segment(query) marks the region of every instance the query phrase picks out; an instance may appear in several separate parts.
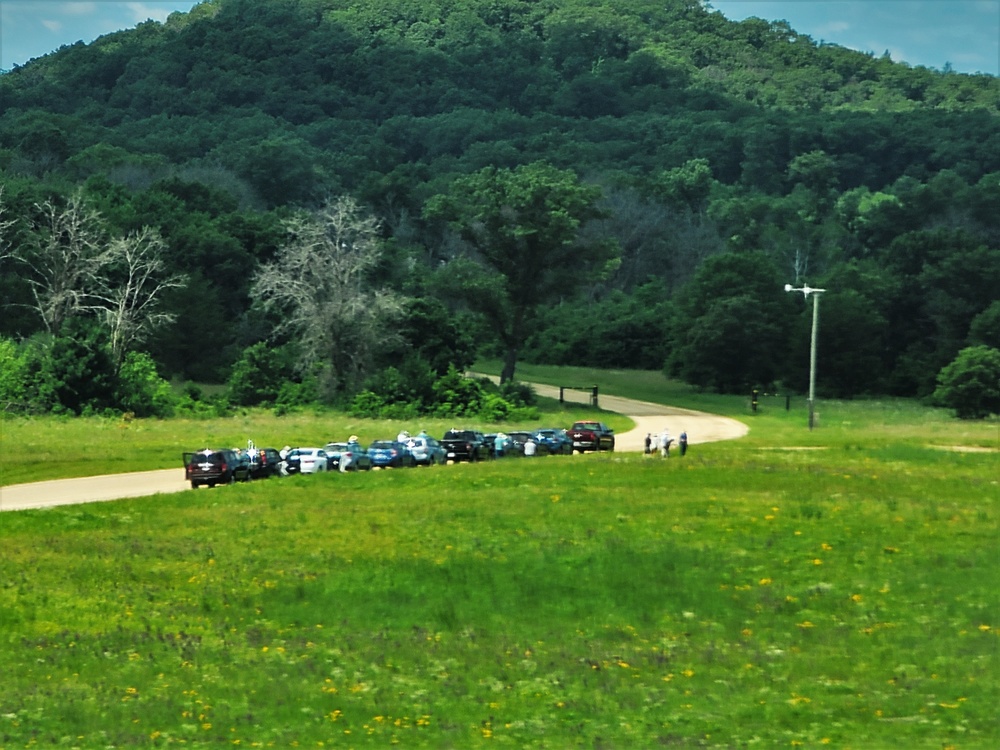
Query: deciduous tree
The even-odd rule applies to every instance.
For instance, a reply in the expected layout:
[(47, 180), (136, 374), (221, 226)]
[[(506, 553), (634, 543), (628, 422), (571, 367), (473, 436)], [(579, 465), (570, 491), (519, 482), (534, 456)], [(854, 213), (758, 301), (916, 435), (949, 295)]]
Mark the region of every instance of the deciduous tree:
[(426, 210), (427, 216), (445, 219), (467, 244), (468, 256), (445, 269), (454, 283), (451, 289), (462, 294), (472, 308), (486, 314), (505, 349), (502, 383), (513, 379), (519, 351), (527, 338), (529, 314), (538, 306), (574, 289), (604, 271), (615, 256), (613, 245), (598, 238), (587, 238), (581, 231), (588, 222), (601, 216), (596, 204), (601, 189), (581, 183), (574, 173), (539, 162), (510, 169), (487, 168), (456, 181), (450, 193), (429, 200)]

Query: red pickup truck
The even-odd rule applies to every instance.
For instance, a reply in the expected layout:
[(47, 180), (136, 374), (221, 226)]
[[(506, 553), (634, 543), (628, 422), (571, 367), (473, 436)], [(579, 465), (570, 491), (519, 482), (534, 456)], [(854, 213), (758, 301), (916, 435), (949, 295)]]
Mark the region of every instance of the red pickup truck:
[(594, 421), (575, 422), (567, 433), (575, 451), (600, 451), (604, 450), (613, 451), (615, 446), (615, 439), (613, 430), (603, 423)]

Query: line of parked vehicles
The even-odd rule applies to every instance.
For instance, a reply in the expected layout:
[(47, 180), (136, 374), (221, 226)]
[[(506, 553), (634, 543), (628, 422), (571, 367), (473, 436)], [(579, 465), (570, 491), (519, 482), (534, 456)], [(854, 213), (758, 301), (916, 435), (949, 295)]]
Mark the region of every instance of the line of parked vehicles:
[(530, 431), (515, 431), (486, 434), (475, 430), (451, 429), (439, 440), (423, 432), (413, 436), (404, 430), (395, 439), (375, 440), (365, 448), (353, 434), (347, 441), (327, 443), (324, 447), (259, 448), (250, 440), (246, 449), (207, 449), (183, 454), (185, 477), (193, 488), (280, 476), (336, 471), (361, 471), (379, 468), (401, 468), (463, 462), (474, 462), (508, 457), (569, 454), (587, 451), (614, 450), (614, 434), (605, 424), (597, 422), (577, 422), (570, 429), (546, 428)]

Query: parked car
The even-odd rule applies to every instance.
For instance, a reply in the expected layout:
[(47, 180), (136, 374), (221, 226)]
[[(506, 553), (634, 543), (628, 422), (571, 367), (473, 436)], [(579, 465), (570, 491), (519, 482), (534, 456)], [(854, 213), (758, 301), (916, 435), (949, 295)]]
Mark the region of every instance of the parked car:
[(271, 448), (264, 448), (248, 451), (251, 477), (254, 479), (271, 477), (280, 473), (280, 467), (282, 459), (277, 449)]
[(410, 439), (406, 444), (409, 451), (418, 465), (424, 465), (433, 466), (433, 465), (447, 462), (447, 453), (441, 443), (432, 437), (419, 435)]
[(535, 433), (540, 447), (544, 451), (551, 455), (564, 454), (572, 454), (573, 450), (572, 440), (569, 438), (565, 429), (553, 428), (542, 428)]
[(415, 465), (414, 458), (405, 445), (395, 440), (377, 440), (370, 444), (368, 451), (373, 467), (380, 468), (395, 467), (393, 468), (411, 467)]
[(537, 452), (538, 440), (534, 432), (526, 431), (512, 431), (507, 434), (511, 441), (511, 445), (505, 450), (512, 455), (523, 456), (525, 453), (525, 445), (529, 440), (535, 442)]
[(305, 474), (325, 472), (328, 468), (328, 458), (324, 449), (307, 447), (290, 449), (285, 458), (285, 470), (287, 474)]
[(231, 484), (236, 481), (248, 481), (252, 478), (249, 460), (245, 455), (230, 449), (215, 450), (205, 449), (199, 452), (184, 453), (185, 477), (191, 483), (192, 489), (204, 485), (213, 487), (219, 484)]
[(473, 462), (490, 458), (492, 454), (492, 444), (487, 442), (486, 437), (480, 432), (472, 430), (463, 430), (453, 429), (446, 432), (440, 442), (446, 453), (446, 459), (457, 462), (464, 461)]
[(342, 472), (364, 470), (370, 470), (372, 466), (372, 461), (366, 449), (358, 442), (349, 440), (344, 442), (332, 442), (327, 444), (324, 449), (328, 458), (328, 470), (338, 470)]
[(581, 451), (592, 450), (598, 452), (602, 450), (614, 450), (615, 444), (615, 439), (613, 430), (603, 423), (594, 421), (581, 421), (575, 423), (568, 431), (568, 435), (572, 441), (573, 449)]

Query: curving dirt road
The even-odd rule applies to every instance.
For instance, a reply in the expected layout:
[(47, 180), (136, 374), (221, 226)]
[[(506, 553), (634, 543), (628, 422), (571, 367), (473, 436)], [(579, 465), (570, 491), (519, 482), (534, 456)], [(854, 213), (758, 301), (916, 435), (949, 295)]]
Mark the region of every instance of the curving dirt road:
[[(635, 422), (635, 427), (630, 431), (616, 435), (616, 451), (636, 452), (644, 450), (644, 440), (647, 433), (658, 434), (666, 428), (675, 439), (683, 430), (688, 433), (689, 445), (740, 438), (748, 433), (750, 427), (736, 420), (707, 413), (614, 396), (599, 396), (600, 408), (627, 416)], [(563, 395), (565, 400), (583, 403), (590, 403), (590, 393), (566, 389)], [(559, 387), (531, 384), (539, 396), (559, 399)]]
[[(39, 482), (0, 487), (0, 511), (21, 510), (179, 492), (189, 488), (181, 468)], [(659, 433), (666, 427), (675, 438), (683, 429), (688, 432), (690, 445), (739, 438), (747, 434), (749, 428), (739, 421), (702, 412), (676, 408), (614, 396), (600, 396), (599, 403), (602, 408), (628, 416), (636, 423), (634, 429), (616, 436), (616, 451), (642, 452), (646, 433)], [(558, 387), (532, 384), (537, 394), (559, 399)], [(564, 399), (589, 404), (589, 393), (566, 390)]]

